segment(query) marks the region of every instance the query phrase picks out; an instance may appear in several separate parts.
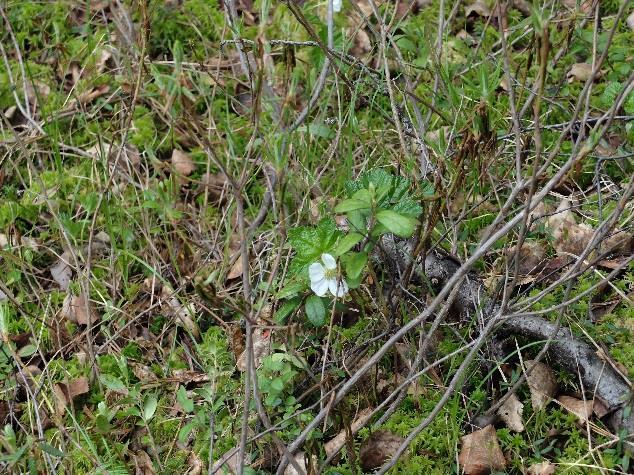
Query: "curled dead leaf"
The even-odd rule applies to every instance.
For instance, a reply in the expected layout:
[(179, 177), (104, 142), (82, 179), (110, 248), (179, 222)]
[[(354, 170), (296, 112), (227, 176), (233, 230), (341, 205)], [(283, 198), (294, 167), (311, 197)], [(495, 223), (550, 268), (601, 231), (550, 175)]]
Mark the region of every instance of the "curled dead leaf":
[(548, 461), (543, 462), (532, 465), (528, 468), (528, 475), (551, 475), (555, 473), (555, 466)]
[[(253, 354), (255, 366), (257, 368), (259, 367), (263, 359), (271, 350), (271, 330), (258, 328), (253, 333)], [(236, 364), (239, 371), (244, 372), (247, 370), (247, 350), (245, 349), (239, 357)]]
[(537, 362), (533, 360), (526, 360), (525, 363), (527, 371), (527, 379), (531, 395), (531, 400), (532, 406), (535, 411), (541, 410), (546, 407), (554, 396), (557, 390), (557, 385), (554, 371), (547, 365), (541, 362)]
[[(339, 451), (345, 444), (348, 431), (344, 429), (337, 434), (333, 439), (324, 444), (324, 449), (328, 457), (330, 457)], [(350, 431), (354, 436), (360, 429), (364, 427), (369, 420), (373, 411), (369, 407), (359, 412), (350, 426)]]
[(307, 455), (303, 452), (299, 452), (294, 455), (295, 466), (301, 469), (301, 472), (297, 470), (293, 464), (289, 464), (284, 471), (284, 475), (301, 475), (309, 473), (316, 473), (315, 467), (317, 460), (315, 456), (313, 455), (310, 456), (310, 462), (309, 462), (312, 467), (309, 467), (307, 463)]
[(194, 338), (198, 339), (200, 335), (199, 329), (197, 324), (195, 321), (196, 309), (193, 302), (182, 304), (174, 294), (174, 291), (169, 286), (164, 285), (161, 290), (162, 297), (166, 299), (168, 306), (171, 310), (176, 318), (178, 323), (190, 332)]
[(491, 14), (491, 10), (485, 2), (481, 0), (477, 0), (465, 8), (465, 17), (472, 15), (481, 16), (479, 17), (488, 18)]
[[(593, 68), (591, 64), (587, 63), (577, 63), (573, 64), (570, 70), (567, 74), (567, 78), (569, 83), (578, 82), (584, 82), (588, 80), (592, 75)], [(598, 71), (594, 79), (598, 79), (604, 74), (600, 71)]]
[(70, 253), (64, 252), (59, 258), (55, 264), (50, 268), (50, 272), (53, 279), (59, 286), (61, 290), (67, 290), (71, 281), (72, 275), (72, 270), (69, 264), (70, 257)]
[(359, 452), (359, 459), (361, 467), (364, 472), (368, 472), (377, 469), (393, 457), (397, 450), (405, 439), (387, 431), (377, 431), (372, 434), (362, 445)]
[(73, 295), (67, 295), (64, 300), (62, 308), (62, 316), (67, 319), (79, 325), (88, 325), (97, 321), (99, 317), (89, 299), (83, 293), (77, 296)]
[(66, 408), (73, 403), (74, 399), (81, 395), (85, 394), (89, 392), (89, 383), (86, 377), (82, 376), (67, 383), (56, 383), (53, 388), (56, 400), (56, 412), (59, 416), (63, 415)]
[(226, 280), (232, 280), (242, 276), (243, 272), (243, 262), (242, 255), (240, 254), (235, 261), (228, 273), (226, 277)]
[(507, 427), (513, 431), (518, 432), (523, 432), (525, 428), (522, 420), (523, 408), (523, 404), (514, 393), (508, 397), (504, 403), (498, 410), (498, 414)]
[(558, 400), (563, 408), (564, 408), (578, 417), (580, 422), (583, 423), (588, 421), (593, 412), (593, 400), (581, 400), (574, 397), (568, 396), (560, 396)]
[(188, 154), (178, 149), (174, 149), (172, 153), (171, 159), (172, 167), (176, 172), (185, 176), (189, 176), (196, 169), (196, 165)]
[(469, 475), (484, 475), (496, 470), (505, 470), (506, 462), (498, 441), (496, 431), (492, 425), (489, 425), (484, 428), (462, 437), (461, 439), (462, 447), (458, 458), (458, 462), (464, 474)]
[[(543, 245), (535, 241), (530, 241), (526, 240), (522, 245), (519, 251), (519, 271), (520, 275), (528, 275), (538, 273), (545, 263), (546, 255), (546, 251)], [(507, 255), (510, 260), (509, 264), (514, 267), (514, 261), (517, 250), (517, 246), (514, 246), (507, 251)]]

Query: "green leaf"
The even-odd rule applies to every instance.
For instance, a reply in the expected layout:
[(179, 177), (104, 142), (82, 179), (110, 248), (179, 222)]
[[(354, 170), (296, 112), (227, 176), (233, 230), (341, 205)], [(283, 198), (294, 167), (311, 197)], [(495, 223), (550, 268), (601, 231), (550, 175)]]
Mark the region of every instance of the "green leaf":
[(143, 417), (146, 422), (150, 420), (154, 415), (157, 408), (158, 402), (156, 396), (152, 394), (147, 396), (144, 402), (143, 409)]
[(305, 305), (305, 309), (308, 320), (316, 327), (322, 327), (325, 323), (325, 308), (323, 302), (321, 298), (315, 295), (312, 295), (307, 298)]
[(409, 238), (414, 232), (417, 220), (400, 214), (391, 210), (383, 210), (378, 212), (376, 216), (377, 220), (382, 224), (392, 233), (403, 238)]
[(340, 256), (344, 254), (363, 239), (364, 236), (361, 234), (352, 232), (348, 234), (341, 239), (337, 245), (334, 250), (334, 256)]
[(276, 299), (283, 299), (294, 296), (300, 292), (302, 292), (306, 287), (306, 283), (298, 280), (293, 280), (283, 287), (276, 295)]
[(187, 396), (187, 392), (184, 386), (180, 385), (176, 395), (176, 397), (178, 402), (185, 412), (189, 413), (193, 412), (194, 406), (194, 401)]
[(349, 279), (355, 280), (359, 278), (364, 267), (367, 262), (368, 258), (368, 254), (365, 252), (360, 252), (351, 254), (345, 263), (346, 267), (346, 274)]
[(301, 300), (298, 296), (284, 302), (278, 309), (274, 314), (273, 319), (277, 324), (281, 325), (285, 324), (287, 317), (295, 311), (299, 307)]
[(32, 355), (37, 351), (37, 347), (35, 345), (31, 344), (27, 344), (18, 351), (18, 355), (22, 358), (28, 357)]
[(354, 198), (349, 198), (340, 203), (335, 207), (334, 211), (337, 213), (345, 213), (351, 211), (362, 209), (366, 209), (370, 208), (370, 204), (362, 200)]
[(60, 458), (64, 456), (64, 453), (55, 447), (49, 444), (44, 442), (40, 442), (40, 448), (46, 453), (57, 458)]
[(339, 238), (343, 233), (336, 228), (334, 220), (330, 218), (325, 218), (320, 221), (316, 227), (300, 227), (288, 230), (288, 240), (291, 246), (297, 253), (293, 261), (291, 272), (297, 273), (310, 263), (317, 262), (320, 258), (322, 253), (329, 252)]
[(126, 387), (120, 379), (111, 375), (107, 374), (101, 374), (99, 377), (101, 383), (108, 389), (119, 392), (126, 390)]
[(281, 393), (284, 389), (284, 383), (282, 379), (280, 378), (275, 378), (271, 381), (271, 385), (270, 385), (272, 392), (279, 393)]

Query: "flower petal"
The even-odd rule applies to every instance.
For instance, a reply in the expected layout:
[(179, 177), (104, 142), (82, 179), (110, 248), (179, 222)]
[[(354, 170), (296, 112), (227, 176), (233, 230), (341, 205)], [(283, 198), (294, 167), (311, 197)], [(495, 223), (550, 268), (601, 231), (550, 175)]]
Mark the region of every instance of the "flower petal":
[(318, 263), (314, 263), (309, 266), (309, 277), (311, 281), (311, 282), (316, 281), (318, 281), (324, 279), (325, 275), (325, 269), (322, 264)]
[(337, 296), (337, 291), (338, 287), (337, 280), (333, 278), (334, 279), (327, 279), (328, 287), (328, 288), (330, 292), (333, 296)]
[(324, 253), (320, 256), (323, 262), (326, 269), (336, 269), (337, 265), (336, 266), (336, 261), (334, 257), (330, 254)]
[(334, 296), (339, 297), (343, 297), (349, 290), (347, 283), (344, 279), (340, 279), (338, 282), (336, 289), (336, 292), (332, 292)]
[(338, 280), (333, 279), (328, 281), (328, 289), (334, 297), (342, 297), (348, 293), (348, 283), (344, 279)]
[(329, 280), (325, 279), (321, 278), (323, 279), (315, 280), (311, 280), (311, 284), (310, 286), (313, 291), (317, 296), (322, 297), (325, 295), (329, 288)]

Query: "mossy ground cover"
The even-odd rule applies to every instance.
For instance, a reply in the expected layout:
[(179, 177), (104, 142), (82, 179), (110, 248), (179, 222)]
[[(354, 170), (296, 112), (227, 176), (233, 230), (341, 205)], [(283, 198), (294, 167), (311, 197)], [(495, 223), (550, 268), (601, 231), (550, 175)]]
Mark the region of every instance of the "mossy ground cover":
[[(593, 229), (615, 209), (634, 172), (634, 93), (625, 96), (605, 134), (595, 141), (590, 128), (631, 87), (634, 33), (626, 20), (633, 9), (613, 0), (589, 10), (585, 2), (528, 3), (528, 10), (508, 7), (502, 29), (493, 2), (480, 2), (478, 8), (439, 1), (418, 2), (407, 12), (392, 2), (378, 2), (378, 12), (391, 21), (390, 41), (382, 46), (370, 2), (345, 3), (333, 21), (333, 49), (350, 55), (336, 58), (320, 93), (299, 128), (289, 129), (317, 86), (327, 56), (315, 41), (327, 42), (326, 3), (305, 2), (297, 6), (310, 32), (285, 4), (264, 0), (236, 2), (235, 18), (217, 3), (204, 0), (121, 2), (6, 2), (1, 6), (0, 125), (0, 468), (12, 473), (201, 473), (238, 447), (246, 427), (245, 473), (275, 473), (277, 442), (292, 443), (328, 401), (322, 398), (426, 304), (422, 294), (393, 305), (383, 297), (393, 278), (370, 258), (361, 262), (357, 286), (326, 315), (304, 305), (311, 293), (294, 237), (305, 229), (325, 249), (333, 248), (343, 214), (334, 211), (361, 174), (378, 168), (408, 179), (406, 192), (382, 211), (401, 213), (394, 229), (403, 230), (415, 222), (401, 202), (410, 196), (431, 239), (461, 259), (469, 258), (520, 177), (531, 177), (537, 149), (553, 151), (587, 83), (573, 67), (606, 58), (583, 104), (587, 129), (569, 131), (541, 180), (546, 181), (577, 151), (576, 141), (589, 137), (593, 147), (544, 201), (551, 214), (565, 197), (575, 199), (576, 220)], [(511, 297), (519, 302), (539, 295), (529, 310), (546, 311), (569, 298), (570, 306), (546, 314), (554, 320), (561, 313), (572, 330), (608, 352), (622, 371), (634, 378), (632, 339), (634, 268), (630, 261), (609, 283), (594, 287), (609, 271), (631, 257), (631, 246), (602, 257), (604, 264), (539, 294), (555, 280), (526, 277)], [(555, 404), (544, 411), (532, 411), (528, 388), (521, 387), (525, 432), (514, 432), (497, 422), (497, 436), (507, 461), (507, 473), (525, 473), (531, 465), (548, 460), (562, 473), (628, 472), (629, 457), (597, 418), (595, 431)], [(514, 340), (509, 363), (492, 372), (484, 349), (433, 422), (420, 433), (390, 473), (459, 473), (458, 452), (472, 416), (485, 410), (517, 376), (518, 347), (528, 360), (540, 347)], [(451, 322), (427, 357), (447, 359), (424, 377), (380, 427), (366, 426), (348, 440), (324, 473), (359, 474), (358, 448), (378, 428), (405, 438), (435, 407), (465, 355), (457, 350), (473, 338), (478, 326)], [(349, 426), (361, 410), (375, 407), (399, 384), (408, 351), (415, 355), (419, 337), (418, 331), (403, 340), (404, 354), (392, 350), (308, 437), (303, 450), (323, 462), (326, 443)], [(538, 127), (529, 114), (521, 124), (522, 151), (517, 157), (510, 90), (518, 110), (528, 102), (540, 70), (538, 46), (546, 30), (549, 47)], [(500, 287), (508, 250), (517, 242), (514, 232), (502, 237), (475, 266), (490, 290)], [(401, 114), (424, 126), (426, 148), (443, 179), (423, 176), (417, 152), (396, 119)], [(257, 401), (252, 397), (244, 418), (246, 318), (255, 317)], [(542, 246), (553, 273), (562, 254), (545, 219), (526, 235)], [(560, 393), (581, 394), (575, 375), (557, 374)], [(626, 203), (615, 227), (632, 236), (632, 202)], [(341, 253), (348, 277), (361, 257), (351, 247)], [(446, 19), (438, 45), (438, 17)], [(508, 85), (505, 60), (514, 82)], [(359, 9), (372, 19), (359, 21)], [(412, 103), (423, 113), (419, 123)]]

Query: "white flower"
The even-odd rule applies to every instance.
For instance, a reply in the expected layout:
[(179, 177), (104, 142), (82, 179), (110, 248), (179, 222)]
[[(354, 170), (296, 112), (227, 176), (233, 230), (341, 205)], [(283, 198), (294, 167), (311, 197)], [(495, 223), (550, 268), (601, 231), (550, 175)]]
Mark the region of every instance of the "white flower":
[(348, 286), (346, 282), (343, 278), (337, 279), (337, 267), (335, 259), (332, 255), (325, 253), (321, 255), (321, 262), (315, 262), (309, 266), (309, 275), (311, 283), (311, 288), (317, 296), (322, 297), (329, 291), (334, 297), (343, 297), (348, 291)]
[(342, 7), (342, 0), (333, 0), (333, 12), (340, 12)]

